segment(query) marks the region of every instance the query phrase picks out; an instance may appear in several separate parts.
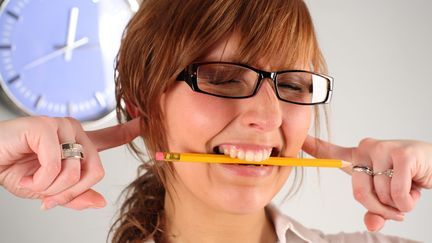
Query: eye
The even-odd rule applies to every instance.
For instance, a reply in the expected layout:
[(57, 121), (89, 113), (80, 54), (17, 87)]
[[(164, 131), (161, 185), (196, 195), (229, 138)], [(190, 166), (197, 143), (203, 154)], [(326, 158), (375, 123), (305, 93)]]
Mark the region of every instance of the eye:
[(211, 80), (207, 82), (207, 83), (215, 85), (223, 85), (236, 84), (241, 83), (240, 81), (232, 79), (228, 79), (230, 80)]
[(296, 91), (302, 91), (302, 87), (298, 84), (292, 83), (279, 83), (278, 86), (279, 89), (290, 89)]

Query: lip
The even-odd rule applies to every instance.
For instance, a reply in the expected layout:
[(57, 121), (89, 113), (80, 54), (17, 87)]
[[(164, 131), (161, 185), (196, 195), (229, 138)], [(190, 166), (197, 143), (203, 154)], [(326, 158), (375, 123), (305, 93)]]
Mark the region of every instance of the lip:
[(256, 177), (254, 178), (261, 177), (265, 177), (270, 175), (276, 167), (277, 166), (269, 166), (271, 165), (265, 166), (251, 166), (232, 164), (217, 164), (215, 165), (219, 167), (228, 173), (230, 173), (238, 176), (249, 177)]

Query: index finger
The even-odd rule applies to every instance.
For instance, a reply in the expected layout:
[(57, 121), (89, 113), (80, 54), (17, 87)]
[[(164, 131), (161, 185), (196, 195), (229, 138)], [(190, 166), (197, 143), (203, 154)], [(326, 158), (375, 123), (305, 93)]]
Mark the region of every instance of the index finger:
[(140, 118), (136, 118), (130, 121), (114, 126), (110, 127), (92, 131), (86, 131), (86, 133), (89, 138), (93, 143), (97, 149), (97, 151), (101, 151), (128, 143), (140, 135)]
[[(308, 135), (306, 138), (302, 147), (303, 151), (316, 158), (331, 159), (337, 159), (352, 162), (352, 156), (353, 148), (344, 147), (330, 143), (312, 136)], [(350, 174), (351, 174), (351, 169), (348, 167), (346, 167), (341, 169)]]

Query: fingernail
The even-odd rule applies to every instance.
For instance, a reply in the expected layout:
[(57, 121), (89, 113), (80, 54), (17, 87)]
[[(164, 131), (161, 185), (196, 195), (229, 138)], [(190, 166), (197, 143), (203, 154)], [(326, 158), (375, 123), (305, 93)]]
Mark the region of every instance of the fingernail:
[(396, 220), (401, 221), (403, 221), (405, 217), (405, 214), (403, 213), (398, 213), (396, 216)]
[(97, 203), (91, 204), (90, 207), (93, 208), (97, 209), (104, 208), (106, 205), (107, 204), (105, 200), (104, 200), (102, 201), (101, 201)]
[(47, 201), (44, 201), (41, 206), (41, 210), (45, 210), (43, 211), (51, 209), (57, 206), (59, 204), (55, 201), (51, 200)]

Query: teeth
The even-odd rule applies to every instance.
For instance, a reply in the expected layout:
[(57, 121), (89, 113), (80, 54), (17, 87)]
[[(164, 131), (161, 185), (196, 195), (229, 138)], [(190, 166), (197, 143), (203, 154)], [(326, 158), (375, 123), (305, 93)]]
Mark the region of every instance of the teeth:
[(246, 151), (245, 156), (245, 160), (249, 161), (253, 161), (254, 159), (254, 152), (250, 151)]
[(259, 151), (244, 150), (239, 148), (234, 147), (236, 146), (223, 145), (218, 147), (220, 153), (231, 157), (232, 158), (236, 158), (248, 161), (252, 161), (259, 162), (266, 160), (270, 157), (271, 153), (271, 149), (263, 149)]
[(232, 148), (231, 149), (229, 153), (230, 157), (232, 158), (236, 158), (237, 154), (237, 153), (236, 149)]
[(263, 157), (263, 152), (261, 151), (257, 153), (256, 153), (254, 157), (254, 161), (258, 162), (262, 161)]
[(237, 158), (240, 159), (245, 160), (245, 151), (241, 150), (238, 150), (237, 153)]

